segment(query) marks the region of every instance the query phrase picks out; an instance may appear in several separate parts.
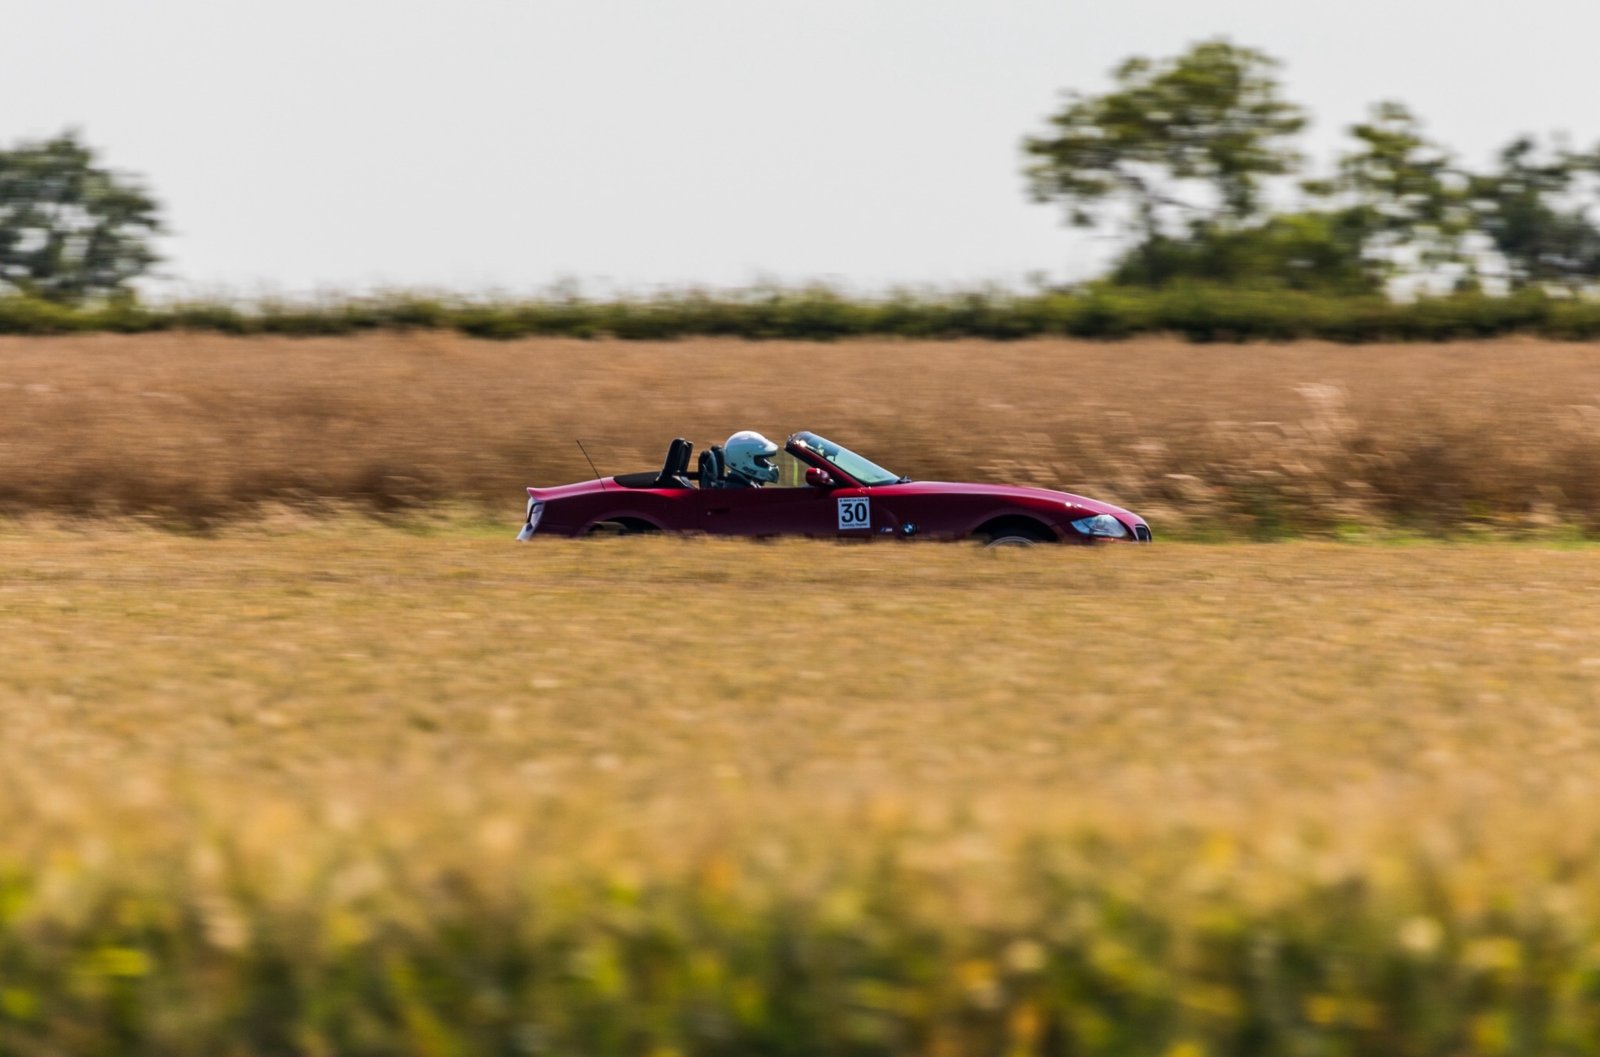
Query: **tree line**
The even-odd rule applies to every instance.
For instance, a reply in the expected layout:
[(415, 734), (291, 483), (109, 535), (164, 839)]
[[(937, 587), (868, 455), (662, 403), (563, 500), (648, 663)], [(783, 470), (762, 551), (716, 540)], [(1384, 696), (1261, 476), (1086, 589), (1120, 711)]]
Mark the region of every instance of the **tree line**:
[(1033, 198), (1062, 205), (1070, 224), (1121, 233), (1126, 247), (1107, 279), (1117, 285), (1159, 287), (1186, 281), (1266, 288), (1280, 287), (1336, 294), (1376, 293), (1403, 279), (1443, 279), (1462, 289), (1476, 289), (1488, 278), (1510, 288), (1583, 289), (1600, 281), (1600, 148), (1581, 152), (1559, 138), (1517, 137), (1483, 170), (1472, 169), (1427, 135), (1422, 120), (1403, 104), (1389, 100), (1372, 105), (1368, 118), (1348, 129), (1348, 143), (1329, 173), (1312, 174), (1296, 140), (1309, 124), (1305, 109), (1285, 98), (1274, 58), (1219, 38), (1165, 60), (1130, 59), (1113, 71), (1114, 89), (1099, 95), (1071, 94), (1043, 131), (1023, 142)]
[[(1380, 296), (1408, 280), (1473, 294), (1492, 287), (1557, 295), (1592, 289), (1600, 282), (1600, 150), (1579, 151), (1559, 137), (1518, 136), (1501, 150), (1490, 167), (1474, 170), (1428, 136), (1421, 120), (1401, 102), (1383, 101), (1348, 131), (1348, 142), (1329, 172), (1313, 173), (1297, 141), (1309, 123), (1305, 109), (1285, 97), (1276, 60), (1260, 51), (1215, 38), (1167, 59), (1130, 58), (1114, 70), (1112, 90), (1094, 95), (1070, 93), (1042, 131), (1022, 141), (1025, 171), (1034, 200), (1060, 205), (1071, 224), (1119, 236), (1123, 249), (1109, 273), (1092, 286), (1163, 291), (1193, 285), (1260, 291), (1289, 290), (1325, 298)], [(76, 132), (0, 150), (0, 294), (54, 305), (104, 307), (132, 303), (129, 284), (159, 261), (152, 240), (164, 231), (159, 202), (140, 179), (106, 168)], [(23, 329), (71, 329), (58, 312), (14, 309), (0, 319)], [(149, 325), (154, 315), (112, 311), (112, 316)], [(635, 318), (660, 316), (644, 305)]]

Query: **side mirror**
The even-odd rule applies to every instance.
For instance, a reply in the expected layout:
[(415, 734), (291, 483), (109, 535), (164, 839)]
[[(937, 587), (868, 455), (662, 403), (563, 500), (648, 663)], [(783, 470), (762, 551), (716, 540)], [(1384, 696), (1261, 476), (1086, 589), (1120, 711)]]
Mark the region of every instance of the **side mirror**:
[(819, 488), (830, 488), (836, 485), (834, 478), (824, 470), (817, 468), (809, 468), (805, 475), (805, 481), (807, 485)]

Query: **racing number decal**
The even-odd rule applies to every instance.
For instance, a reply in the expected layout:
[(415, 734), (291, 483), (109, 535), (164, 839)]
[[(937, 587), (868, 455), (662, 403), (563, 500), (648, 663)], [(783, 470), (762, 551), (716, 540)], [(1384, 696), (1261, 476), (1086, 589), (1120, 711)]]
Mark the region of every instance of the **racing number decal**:
[(841, 498), (837, 500), (838, 522), (838, 529), (842, 531), (870, 529), (871, 520), (870, 511), (870, 500), (866, 496), (857, 498)]

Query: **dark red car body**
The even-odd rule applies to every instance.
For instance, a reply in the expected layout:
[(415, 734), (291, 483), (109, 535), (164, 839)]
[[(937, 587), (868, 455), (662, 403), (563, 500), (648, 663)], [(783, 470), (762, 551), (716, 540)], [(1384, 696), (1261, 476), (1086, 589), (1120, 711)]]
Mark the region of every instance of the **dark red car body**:
[(698, 475), (673, 466), (673, 451), (662, 471), (623, 475), (550, 488), (528, 488), (528, 519), (520, 539), (536, 536), (583, 536), (597, 531), (698, 533), (748, 537), (797, 536), (827, 538), (1005, 539), (1089, 543), (1104, 538), (1077, 530), (1072, 522), (1107, 514), (1126, 530), (1123, 540), (1149, 542), (1150, 530), (1143, 518), (1120, 507), (1068, 493), (1032, 487), (907, 480), (870, 484), (857, 479), (806, 440), (821, 441), (811, 433), (792, 435), (783, 449), (806, 467), (807, 484), (796, 487), (729, 488), (695, 486)]

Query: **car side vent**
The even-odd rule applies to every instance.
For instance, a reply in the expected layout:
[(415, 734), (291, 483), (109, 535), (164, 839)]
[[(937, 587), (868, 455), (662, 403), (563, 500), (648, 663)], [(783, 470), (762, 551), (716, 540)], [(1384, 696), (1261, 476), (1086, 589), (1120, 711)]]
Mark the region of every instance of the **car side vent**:
[(1139, 525), (1135, 527), (1135, 535), (1137, 540), (1141, 542), (1150, 542), (1152, 539), (1152, 534), (1149, 528), (1143, 525)]

